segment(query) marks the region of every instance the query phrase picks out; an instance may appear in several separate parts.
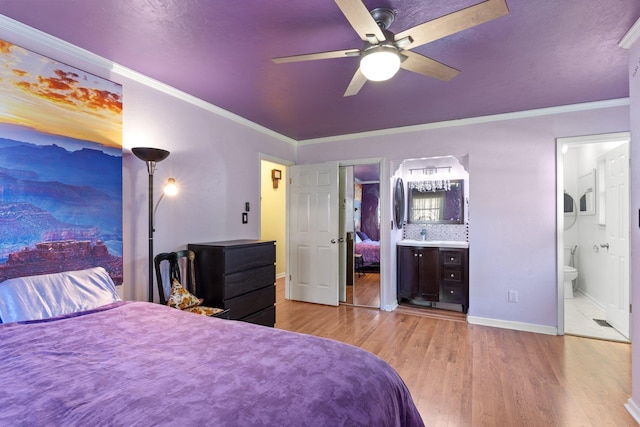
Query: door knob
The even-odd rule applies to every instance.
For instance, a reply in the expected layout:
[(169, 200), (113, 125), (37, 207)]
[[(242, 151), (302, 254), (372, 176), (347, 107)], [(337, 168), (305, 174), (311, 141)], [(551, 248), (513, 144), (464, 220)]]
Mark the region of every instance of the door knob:
[(342, 237), (338, 239), (338, 242), (342, 243), (343, 241), (344, 243), (344, 237), (343, 239)]
[(334, 244), (336, 243), (336, 239), (331, 239), (331, 243)]
[(608, 249), (609, 248), (609, 244), (607, 243), (602, 243), (601, 242), (600, 247)]

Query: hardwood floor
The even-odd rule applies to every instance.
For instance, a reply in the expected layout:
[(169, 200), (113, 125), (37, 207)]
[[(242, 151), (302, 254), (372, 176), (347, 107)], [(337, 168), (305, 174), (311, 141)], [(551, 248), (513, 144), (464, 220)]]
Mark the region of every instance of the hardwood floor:
[(347, 286), (347, 297), (346, 302), (357, 306), (373, 307), (378, 308), (380, 307), (380, 276), (379, 272), (363, 272), (354, 275), (354, 286)]
[(472, 325), (460, 320), (439, 319), (416, 315), (409, 312), (390, 312), (344, 305), (335, 307), (284, 300), (284, 282), (281, 278), (277, 283), (276, 328), (305, 333), (337, 340), (363, 348), (379, 356), (396, 369), (406, 383), (427, 426), (630, 426), (637, 425), (623, 406), (631, 394), (631, 348), (629, 344), (569, 336), (552, 336)]

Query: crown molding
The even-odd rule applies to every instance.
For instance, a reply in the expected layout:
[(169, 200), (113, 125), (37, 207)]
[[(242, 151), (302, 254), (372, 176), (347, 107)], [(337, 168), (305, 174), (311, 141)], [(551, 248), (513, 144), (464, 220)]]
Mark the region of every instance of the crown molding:
[(621, 40), (618, 44), (619, 47), (626, 49), (630, 49), (633, 45), (640, 37), (640, 19), (638, 19)]
[(298, 145), (303, 145), (332, 142), (351, 140), (361, 138), (368, 138), (429, 130), (442, 128), (457, 127), (477, 124), (520, 119), (590, 110), (596, 109), (600, 109), (630, 105), (629, 97), (609, 100), (592, 102), (545, 108), (515, 112), (453, 120), (417, 125), (386, 129), (374, 131), (304, 140), (298, 141)]
[(46, 56), (52, 56), (51, 50), (69, 57), (78, 63), (68, 65), (83, 68), (81, 64), (89, 64), (105, 71), (106, 78), (113, 80), (118, 84), (117, 77), (122, 77), (134, 81), (191, 104), (283, 142), (297, 146), (297, 141), (226, 110), (198, 98), (152, 78), (116, 63), (98, 55), (46, 33), (26, 25), (3, 15), (0, 15), (0, 26), (2, 30), (2, 38), (7, 31), (13, 37), (7, 41), (32, 50), (47, 50), (47, 52), (37, 52)]

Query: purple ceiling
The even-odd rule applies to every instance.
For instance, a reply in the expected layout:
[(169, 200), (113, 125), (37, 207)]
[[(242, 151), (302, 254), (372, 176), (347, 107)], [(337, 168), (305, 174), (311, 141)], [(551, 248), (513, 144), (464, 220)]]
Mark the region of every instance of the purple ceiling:
[[(333, 1), (288, 0), (284, 1), (245, 0), (241, 1), (203, 0), (0, 0), (0, 13), (209, 102), (281, 134), (299, 140), (585, 102), (628, 97), (628, 52), (616, 45), (640, 15), (640, 0), (507, 0), (510, 14), (414, 49), (418, 52), (462, 71), (448, 83), (402, 70), (389, 82), (367, 82), (358, 95), (344, 98), (343, 94), (359, 64), (357, 57), (275, 65), (271, 57), (362, 47), (360, 39)], [(367, 8), (388, 7), (397, 13), (390, 30), (396, 32), (477, 3), (478, 0), (364, 0)]]

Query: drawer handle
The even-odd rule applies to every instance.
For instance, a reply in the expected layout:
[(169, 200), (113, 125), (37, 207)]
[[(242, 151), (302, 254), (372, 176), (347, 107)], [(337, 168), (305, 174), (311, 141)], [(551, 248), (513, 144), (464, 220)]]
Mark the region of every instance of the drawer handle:
[(455, 276), (452, 272), (450, 275), (451, 278), (454, 278)]
[(452, 257), (451, 256), (450, 261), (454, 261), (455, 259), (456, 258)]
[(449, 293), (454, 294), (454, 291), (452, 290), (449, 291), (451, 292)]

